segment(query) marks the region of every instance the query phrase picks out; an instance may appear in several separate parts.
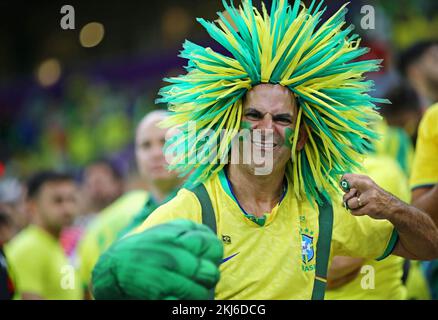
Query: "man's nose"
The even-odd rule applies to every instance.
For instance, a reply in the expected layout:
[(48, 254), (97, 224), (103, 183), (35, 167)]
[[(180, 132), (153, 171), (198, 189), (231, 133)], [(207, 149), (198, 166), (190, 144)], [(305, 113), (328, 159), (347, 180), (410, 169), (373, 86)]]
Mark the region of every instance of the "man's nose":
[(74, 201), (70, 200), (65, 200), (62, 205), (62, 209), (61, 209), (64, 216), (75, 216), (76, 214), (76, 205)]
[(273, 129), (273, 122), (272, 115), (268, 113), (266, 114), (265, 114), (263, 118), (260, 122), (259, 125), (259, 129)]
[(157, 145), (153, 147), (151, 151), (153, 159), (158, 160), (162, 158), (163, 156), (163, 147)]

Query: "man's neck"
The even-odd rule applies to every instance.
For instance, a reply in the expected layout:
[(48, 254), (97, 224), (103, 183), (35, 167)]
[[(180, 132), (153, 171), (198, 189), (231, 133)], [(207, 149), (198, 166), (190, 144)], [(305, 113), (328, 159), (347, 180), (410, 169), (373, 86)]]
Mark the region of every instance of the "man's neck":
[(51, 228), (48, 227), (40, 221), (39, 222), (38, 220), (34, 222), (35, 225), (49, 234), (56, 239), (60, 239), (61, 230), (55, 230)]
[(280, 201), (283, 190), (283, 186), (285, 171), (280, 171), (274, 172), (269, 175), (255, 175), (246, 167), (239, 165), (229, 165), (226, 169), (229, 180), (235, 196), (244, 210), (248, 213), (253, 214), (258, 217), (262, 216), (266, 213), (271, 211)]

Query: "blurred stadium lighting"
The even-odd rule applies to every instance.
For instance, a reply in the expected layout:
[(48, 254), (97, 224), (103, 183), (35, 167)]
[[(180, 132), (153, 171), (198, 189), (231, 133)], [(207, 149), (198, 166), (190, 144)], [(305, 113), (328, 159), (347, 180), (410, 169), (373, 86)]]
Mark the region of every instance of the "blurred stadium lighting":
[(40, 85), (44, 87), (49, 87), (57, 83), (60, 78), (61, 74), (61, 67), (60, 63), (57, 59), (51, 58), (42, 62), (39, 66), (37, 70), (37, 80)]
[(163, 35), (167, 40), (172, 41), (180, 41), (186, 37), (189, 33), (193, 23), (191, 17), (187, 11), (183, 8), (177, 6), (173, 6), (168, 9), (164, 14), (162, 20), (162, 29)]
[(98, 45), (102, 40), (104, 36), (104, 26), (100, 23), (96, 22), (92, 22), (87, 24), (81, 29), (79, 37), (80, 43), (83, 47), (90, 48)]

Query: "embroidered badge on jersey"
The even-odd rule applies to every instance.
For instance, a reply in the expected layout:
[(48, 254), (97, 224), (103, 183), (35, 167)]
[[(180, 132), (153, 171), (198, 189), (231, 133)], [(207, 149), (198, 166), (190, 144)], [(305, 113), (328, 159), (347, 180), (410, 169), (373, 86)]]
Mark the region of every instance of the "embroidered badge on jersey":
[(300, 229), (301, 241), (301, 246), (302, 266), (302, 270), (306, 272), (315, 270), (315, 249), (314, 232), (310, 230), (307, 228), (304, 229)]

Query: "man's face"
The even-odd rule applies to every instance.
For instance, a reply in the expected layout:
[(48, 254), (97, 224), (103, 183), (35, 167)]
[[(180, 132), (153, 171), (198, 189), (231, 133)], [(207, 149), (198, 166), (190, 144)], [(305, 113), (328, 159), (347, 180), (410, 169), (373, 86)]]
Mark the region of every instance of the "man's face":
[(165, 141), (165, 137), (167, 130), (157, 127), (157, 124), (165, 118), (162, 117), (143, 121), (139, 126), (136, 137), (136, 155), (137, 163), (141, 176), (146, 179), (150, 183), (155, 183), (166, 180), (172, 180), (176, 178), (176, 173), (167, 171), (167, 163), (164, 154), (163, 149)]
[[(416, 64), (418, 69), (421, 73), (425, 79), (429, 90), (438, 90), (438, 45), (434, 45), (427, 50), (423, 55), (421, 59)], [(435, 96), (437, 93), (432, 94)]]
[(38, 219), (43, 223), (45, 227), (54, 232), (58, 232), (63, 228), (71, 225), (78, 212), (78, 190), (76, 184), (72, 181), (67, 180), (65, 181), (60, 181), (46, 182), (41, 188), (39, 192), (34, 199), (31, 200), (31, 206)]
[[(252, 150), (260, 147), (262, 155), (266, 158), (272, 157), (273, 161), (273, 169), (284, 169), (291, 156), (291, 147), (289, 143), (296, 122), (298, 110), (294, 96), (290, 90), (280, 85), (262, 84), (255, 87), (247, 93), (244, 103), (242, 121), (246, 123), (241, 127), (249, 127), (252, 132), (251, 136)], [(296, 146), (299, 151), (302, 147), (303, 143), (301, 142)], [(269, 132), (272, 132), (271, 139), (269, 139)], [(256, 134), (255, 130), (260, 132), (262, 134)]]
[(86, 170), (83, 188), (84, 195), (88, 197), (94, 209), (100, 210), (112, 203), (115, 199), (119, 197), (122, 192), (122, 183), (114, 175), (111, 169), (105, 164), (99, 163), (91, 166)]

